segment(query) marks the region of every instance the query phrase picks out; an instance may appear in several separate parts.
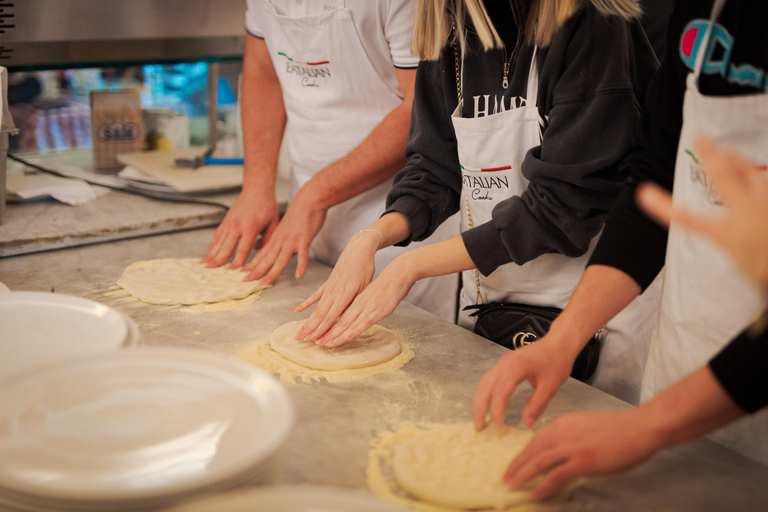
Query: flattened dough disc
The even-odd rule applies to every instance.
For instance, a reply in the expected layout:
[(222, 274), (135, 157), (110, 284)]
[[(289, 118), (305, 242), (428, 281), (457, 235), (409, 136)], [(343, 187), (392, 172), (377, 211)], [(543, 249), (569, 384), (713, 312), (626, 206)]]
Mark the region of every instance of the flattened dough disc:
[(395, 358), (402, 350), (401, 344), (395, 335), (382, 327), (375, 325), (356, 338), (338, 347), (331, 348), (320, 346), (313, 342), (297, 340), (295, 336), (305, 321), (301, 320), (286, 324), (273, 331), (269, 339), (271, 348), (290, 361), (306, 367), (321, 370), (337, 370), (361, 368), (382, 364)]
[(403, 442), (396, 448), (393, 467), (396, 479), (404, 489), (423, 500), (445, 506), (470, 509), (481, 508), (502, 508), (531, 501), (531, 494), (527, 491), (513, 491), (502, 479), (505, 470), (516, 454), (522, 450), (532, 437), (533, 433), (506, 427), (498, 434), (492, 427), (476, 433), (471, 423), (441, 425), (427, 430)]
[(196, 258), (165, 258), (138, 262), (129, 266), (116, 284), (141, 301), (148, 303), (162, 305), (191, 305), (205, 303), (212, 303), (244, 298), (266, 287), (256, 281), (243, 282), (245, 274), (235, 269), (228, 269), (224, 267), (207, 268)]

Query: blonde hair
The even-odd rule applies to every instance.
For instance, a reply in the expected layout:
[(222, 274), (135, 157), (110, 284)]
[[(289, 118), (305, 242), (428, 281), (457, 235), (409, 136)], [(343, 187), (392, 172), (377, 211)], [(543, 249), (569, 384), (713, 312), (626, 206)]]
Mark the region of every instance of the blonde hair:
[[(491, 21), (482, 0), (419, 0), (411, 48), (422, 60), (437, 60), (443, 47), (447, 44), (458, 42), (463, 52), (465, 48), (465, 36), (463, 30), (453, 30), (453, 27), (463, 27), (468, 15), (485, 51), (503, 47), (503, 43)], [(642, 12), (637, 0), (531, 0), (531, 5), (525, 28), (525, 37), (528, 42), (542, 47), (550, 45), (560, 27), (577, 11), (580, 2), (589, 2), (604, 16), (619, 16), (628, 21), (638, 17)]]

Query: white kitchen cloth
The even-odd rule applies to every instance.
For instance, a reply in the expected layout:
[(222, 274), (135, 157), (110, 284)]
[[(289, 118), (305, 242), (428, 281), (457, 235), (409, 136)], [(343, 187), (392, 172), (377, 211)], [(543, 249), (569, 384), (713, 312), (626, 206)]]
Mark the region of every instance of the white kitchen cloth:
[[(9, 167), (7, 171), (6, 190), (9, 198), (14, 197), (21, 200), (28, 200), (45, 197), (50, 197), (63, 203), (73, 206), (78, 206), (92, 201), (109, 193), (111, 190), (98, 186), (93, 186), (78, 179), (64, 178), (41, 173), (29, 174), (24, 174), (24, 166), (15, 162), (9, 162)], [(87, 172), (74, 166), (49, 161), (45, 161), (45, 166), (66, 174), (85, 177)], [(102, 177), (106, 181), (114, 177)]]

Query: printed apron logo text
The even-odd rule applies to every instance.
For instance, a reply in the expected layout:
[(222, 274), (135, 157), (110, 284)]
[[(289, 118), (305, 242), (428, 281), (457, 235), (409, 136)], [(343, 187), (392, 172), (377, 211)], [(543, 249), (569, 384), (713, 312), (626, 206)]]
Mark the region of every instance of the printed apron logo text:
[(326, 60), (314, 62), (301, 62), (295, 60), (283, 52), (278, 52), (278, 56), (285, 58), (285, 72), (289, 74), (294, 75), (299, 79), (302, 86), (307, 87), (321, 87), (326, 83), (327, 79), (331, 77), (330, 65), (330, 61)]
[[(512, 166), (506, 166), (490, 168), (470, 169), (461, 164), (462, 174), (462, 182), (464, 187), (471, 190), (471, 198), (474, 200), (483, 200), (492, 201), (493, 197), (492, 190), (509, 190), (509, 181), (508, 176), (501, 174), (496, 176), (492, 175), (483, 175), (480, 173), (489, 173), (510, 170)], [(508, 194), (504, 192), (504, 198)]]

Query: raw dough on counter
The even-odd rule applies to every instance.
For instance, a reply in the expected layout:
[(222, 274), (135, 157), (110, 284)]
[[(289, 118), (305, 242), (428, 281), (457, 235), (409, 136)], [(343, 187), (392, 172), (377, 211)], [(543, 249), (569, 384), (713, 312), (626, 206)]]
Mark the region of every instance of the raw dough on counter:
[(128, 266), (116, 284), (143, 302), (161, 305), (189, 305), (220, 302), (236, 299), (242, 299), (269, 287), (260, 284), (256, 281), (244, 282), (245, 274), (236, 269), (228, 269), (224, 267), (206, 268), (198, 258), (166, 258), (138, 262)]
[(374, 328), (384, 331), (395, 338), (400, 345), (400, 353), (390, 360), (383, 363), (368, 367), (336, 370), (320, 370), (304, 366), (287, 359), (271, 347), (269, 337), (262, 338), (239, 349), (234, 355), (266, 371), (272, 375), (279, 375), (280, 380), (287, 383), (294, 383), (299, 382), (308, 383), (324, 381), (331, 382), (346, 382), (371, 377), (375, 375), (387, 374), (393, 379), (399, 379), (403, 376), (398, 370), (411, 360), (415, 355), (410, 346), (409, 340), (399, 330), (392, 330), (378, 325)]
[(511, 461), (527, 444), (533, 436), (532, 432), (506, 427), (497, 433), (492, 427), (477, 433), (471, 423), (439, 425), (425, 430), (399, 444), (395, 449), (393, 467), (396, 479), (404, 489), (423, 500), (440, 505), (465, 509), (492, 508), (504, 508), (532, 501), (530, 491), (513, 491), (501, 478)]
[(331, 348), (318, 345), (313, 342), (298, 340), (295, 336), (305, 321), (301, 320), (288, 323), (273, 331), (269, 338), (270, 347), (288, 360), (308, 368), (333, 371), (362, 368), (378, 365), (394, 359), (402, 350), (401, 344), (392, 332), (375, 325), (356, 338), (340, 346)]

